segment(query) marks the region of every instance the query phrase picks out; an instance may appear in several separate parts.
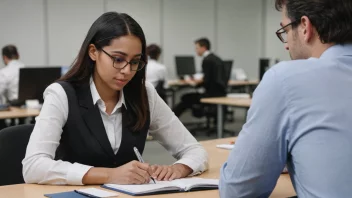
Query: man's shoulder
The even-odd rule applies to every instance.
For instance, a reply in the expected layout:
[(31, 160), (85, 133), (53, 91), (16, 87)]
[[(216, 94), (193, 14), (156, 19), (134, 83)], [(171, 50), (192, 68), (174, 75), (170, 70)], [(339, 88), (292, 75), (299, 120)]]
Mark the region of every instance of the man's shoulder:
[(158, 68), (165, 67), (163, 64), (157, 61), (153, 60), (150, 60), (152, 61), (149, 61), (147, 66), (157, 67)]
[(216, 62), (221, 61), (222, 61), (220, 57), (213, 53), (210, 53), (208, 56), (204, 57), (204, 61), (218, 61)]
[(319, 69), (319, 65), (321, 65), (321, 60), (316, 58), (308, 58), (310, 59), (302, 60), (297, 60), (283, 61), (273, 66), (273, 67), (269, 69), (272, 70), (276, 73), (276, 75), (282, 78), (288, 78), (299, 75), (300, 74), (308, 74), (314, 72), (314, 70)]

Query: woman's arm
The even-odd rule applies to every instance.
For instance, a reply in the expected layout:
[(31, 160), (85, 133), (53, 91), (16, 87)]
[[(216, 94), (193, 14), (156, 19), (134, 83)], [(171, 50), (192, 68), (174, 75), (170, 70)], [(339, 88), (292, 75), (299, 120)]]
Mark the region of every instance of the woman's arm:
[(56, 83), (49, 86), (44, 93), (45, 100), (42, 109), (38, 118), (27, 147), (26, 157), (23, 161), (23, 175), (26, 183), (51, 184), (68, 184), (72, 185), (95, 184), (113, 183), (122, 184), (139, 184), (149, 182), (150, 178), (148, 173), (149, 165), (134, 161), (126, 164), (117, 168), (98, 168), (76, 163), (71, 163), (59, 160), (54, 160), (57, 147), (59, 146), (63, 127), (67, 121), (68, 113), (68, 103), (67, 96), (63, 88)]
[(27, 148), (25, 159), (23, 161), (23, 175), (26, 183), (51, 184), (63, 184), (82, 185), (82, 178), (91, 167), (76, 163), (71, 163), (59, 160), (55, 162), (55, 153), (60, 142), (63, 127), (67, 121), (68, 113), (68, 102), (66, 93), (60, 84), (54, 83), (47, 88), (44, 93), (44, 103), (39, 116), (37, 117), (35, 126), (30, 138)]
[(175, 164), (182, 164), (192, 169), (191, 173), (196, 174), (200, 173), (204, 171), (208, 168), (208, 156), (205, 150), (190, 133), (184, 126), (167, 105), (158, 95), (154, 88), (150, 83), (146, 83), (147, 90), (150, 107), (151, 119), (151, 123), (149, 131), (152, 136), (174, 156), (178, 160)]

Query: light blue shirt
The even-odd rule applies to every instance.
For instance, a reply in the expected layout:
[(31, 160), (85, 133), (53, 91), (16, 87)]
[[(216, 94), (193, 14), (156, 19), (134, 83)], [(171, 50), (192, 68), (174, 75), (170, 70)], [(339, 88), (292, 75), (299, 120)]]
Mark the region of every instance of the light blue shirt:
[(286, 163), (288, 164), (289, 172), (298, 197), (324, 197), (335, 198), (352, 196), (352, 45), (335, 45), (324, 52), (320, 58), (312, 58), (305, 60), (298, 60), (279, 63), (267, 72), (254, 94), (252, 104), (248, 114), (247, 121), (239, 135), (234, 148), (231, 152), (227, 161), (221, 169), (220, 190), (221, 197), (268, 197), (274, 189), (278, 178)]

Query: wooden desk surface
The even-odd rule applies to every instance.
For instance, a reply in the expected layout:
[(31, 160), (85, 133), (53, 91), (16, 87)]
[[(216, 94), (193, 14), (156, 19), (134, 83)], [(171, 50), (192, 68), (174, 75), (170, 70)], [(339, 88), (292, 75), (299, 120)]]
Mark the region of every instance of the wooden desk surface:
[[(171, 80), (167, 82), (170, 87), (175, 86), (195, 86), (203, 81), (200, 80), (196, 81), (186, 80)], [(236, 86), (245, 86), (258, 85), (259, 81), (257, 80), (242, 81), (234, 80), (230, 80), (228, 85), (233, 87)]]
[(258, 85), (259, 83), (259, 81), (257, 80), (242, 81), (238, 80), (230, 80), (228, 85), (231, 86), (251, 86)]
[(203, 98), (201, 99), (201, 103), (211, 104), (215, 104), (226, 105), (240, 107), (250, 107), (251, 103), (252, 103), (252, 99), (248, 98), (241, 98), (223, 97), (215, 97), (213, 98)]
[[(97, 186), (52, 186), (46, 185), (24, 184), (17, 184), (19, 185), (0, 186), (0, 197), (6, 195), (6, 197), (12, 198), (31, 198), (44, 197), (43, 194), (49, 194), (58, 192), (71, 191), (77, 189), (92, 187), (100, 188)], [(228, 138), (201, 142), (209, 153), (210, 163), (209, 170), (201, 175), (200, 177), (205, 178), (219, 178), (219, 174), (221, 166), (226, 160), (230, 151), (216, 148), (217, 144), (229, 143), (231, 140), (235, 140), (237, 138)], [(294, 196), (295, 194), (290, 178), (288, 174), (283, 174), (285, 175), (281, 175), (273, 192), (270, 197), (277, 198)], [(170, 194), (154, 195), (149, 197), (177, 198), (179, 197), (192, 198), (196, 197), (207, 198), (216, 198), (220, 196), (218, 190), (210, 190), (208, 191), (203, 191), (183, 193)], [(131, 196), (125, 194), (119, 193), (119, 198), (126, 198)]]
[(39, 115), (40, 111), (41, 110), (35, 109), (24, 109), (16, 107), (12, 107), (11, 106), (10, 111), (1, 111), (0, 114), (0, 119), (18, 118), (29, 117), (34, 117)]

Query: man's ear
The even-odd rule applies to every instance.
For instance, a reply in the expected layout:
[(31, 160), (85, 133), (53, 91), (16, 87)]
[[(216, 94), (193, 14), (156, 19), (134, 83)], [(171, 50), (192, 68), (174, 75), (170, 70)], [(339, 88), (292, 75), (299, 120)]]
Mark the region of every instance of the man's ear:
[(90, 57), (93, 61), (96, 61), (98, 56), (98, 51), (94, 44), (90, 44), (89, 46), (88, 53)]
[(313, 38), (314, 34), (314, 28), (310, 20), (307, 16), (303, 16), (301, 19), (301, 21), (300, 25), (302, 29), (303, 37), (305, 42), (308, 42)]

